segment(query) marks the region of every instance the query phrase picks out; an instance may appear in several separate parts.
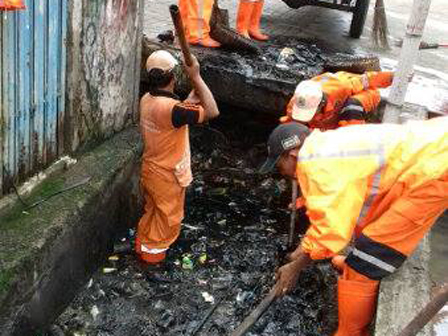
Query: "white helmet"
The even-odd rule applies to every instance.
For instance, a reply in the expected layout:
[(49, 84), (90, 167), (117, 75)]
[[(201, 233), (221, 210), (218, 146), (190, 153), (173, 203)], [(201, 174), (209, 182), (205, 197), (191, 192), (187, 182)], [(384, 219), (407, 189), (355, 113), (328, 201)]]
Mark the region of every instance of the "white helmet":
[(320, 83), (310, 80), (306, 80), (299, 83), (296, 88), (294, 95), (294, 101), (291, 118), (294, 120), (302, 122), (308, 122), (313, 119), (321, 102), (323, 98), (323, 93)]
[(146, 64), (146, 68), (148, 72), (152, 70), (153, 69), (160, 69), (165, 72), (168, 71), (172, 70), (178, 63), (178, 62), (173, 56), (173, 55), (168, 52), (164, 50), (160, 50), (153, 52), (148, 58)]

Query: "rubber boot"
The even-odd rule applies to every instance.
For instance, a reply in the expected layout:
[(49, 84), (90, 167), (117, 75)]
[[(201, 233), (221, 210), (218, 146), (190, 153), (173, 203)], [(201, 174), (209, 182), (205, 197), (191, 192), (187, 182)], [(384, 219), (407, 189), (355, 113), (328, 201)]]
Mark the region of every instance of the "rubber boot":
[(253, 10), (254, 8), (254, 3), (250, 2), (246, 0), (240, 0), (238, 9), (236, 27), (237, 32), (245, 37), (250, 39), (249, 32), (249, 28)]
[(260, 1), (253, 4), (253, 9), (250, 22), (249, 31), (249, 35), (253, 38), (260, 41), (266, 41), (270, 38), (267, 35), (263, 34), (260, 30), (260, 22), (263, 10), (264, 5), (264, 1)]
[(165, 260), (166, 256), (166, 251), (164, 251), (160, 253), (146, 253), (142, 251), (142, 246), (139, 238), (136, 238), (135, 243), (135, 251), (142, 262), (153, 265), (162, 263)]
[(377, 294), (379, 283), (374, 281), (368, 282), (346, 280), (339, 278), (338, 281), (338, 312), (339, 324), (337, 332), (334, 336), (369, 336), (369, 332), (368, 329), (373, 317), (376, 307)]
[(217, 48), (221, 46), (221, 44), (217, 41), (213, 39), (210, 36), (206, 36), (200, 40), (197, 44), (200, 45), (204, 47), (211, 48)]

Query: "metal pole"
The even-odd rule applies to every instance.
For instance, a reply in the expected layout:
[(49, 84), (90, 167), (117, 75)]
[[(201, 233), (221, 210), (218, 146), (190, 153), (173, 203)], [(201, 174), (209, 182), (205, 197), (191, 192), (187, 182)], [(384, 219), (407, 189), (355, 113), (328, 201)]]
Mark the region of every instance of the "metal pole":
[(429, 11), (431, 0), (414, 0), (411, 15), (407, 25), (405, 37), (403, 41), (403, 46), (401, 51), (397, 70), (395, 74), (388, 100), (383, 118), (383, 122), (394, 123), (399, 123), (401, 110), (404, 103), (409, 81), (413, 73), (413, 68), (418, 56), (419, 48), (422, 36)]
[(291, 211), (290, 224), (287, 247), (288, 251), (292, 249), (293, 248), (295, 233), (295, 227), (296, 213), (297, 187), (297, 180), (293, 178), (292, 183)]
[(433, 298), (418, 314), (405, 328), (398, 336), (416, 336), (431, 319), (441, 310), (448, 301), (448, 283), (445, 283), (436, 293)]

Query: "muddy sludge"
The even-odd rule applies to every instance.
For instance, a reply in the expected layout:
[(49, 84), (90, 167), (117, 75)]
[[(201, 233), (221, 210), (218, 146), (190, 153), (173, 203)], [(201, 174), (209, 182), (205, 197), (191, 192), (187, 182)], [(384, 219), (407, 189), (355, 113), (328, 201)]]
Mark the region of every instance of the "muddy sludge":
[[(290, 196), (289, 183), (277, 176), (261, 176), (255, 173), (265, 154), (265, 139), (275, 124), (275, 119), (254, 120), (255, 112), (231, 111), (225, 108), (219, 121), (209, 126), (191, 128), (192, 158), (194, 181), (187, 193), (186, 213), (181, 235), (178, 241), (169, 251), (166, 269), (156, 273), (145, 272), (132, 255), (123, 256), (117, 261), (106, 261), (103, 269), (99, 270), (57, 321), (52, 329), (67, 335), (99, 335), (103, 336), (140, 335), (228, 335), (258, 304), (274, 284), (273, 274), (285, 249), (289, 219), (288, 205)], [(304, 271), (295, 291), (272, 305), (247, 335), (302, 335), (307, 336), (330, 335), (336, 326), (335, 297), (335, 273), (327, 263), (321, 263)], [(197, 333), (197, 328), (216, 303), (218, 307)], [(297, 223), (303, 227), (303, 217)], [(233, 118), (238, 114), (238, 122)]]

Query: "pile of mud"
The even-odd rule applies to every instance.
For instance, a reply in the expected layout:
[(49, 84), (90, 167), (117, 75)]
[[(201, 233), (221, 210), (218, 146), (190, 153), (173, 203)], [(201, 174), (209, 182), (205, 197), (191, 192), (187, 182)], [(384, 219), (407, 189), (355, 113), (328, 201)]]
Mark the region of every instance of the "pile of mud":
[[(226, 335), (236, 328), (266, 294), (274, 283), (273, 276), (283, 254), (287, 238), (289, 190), (287, 181), (274, 176), (261, 176), (255, 171), (265, 154), (264, 142), (273, 124), (272, 120), (266, 121), (253, 121), (253, 115), (240, 111), (240, 119), (247, 117), (247, 122), (236, 123), (224, 114), (218, 124), (191, 129), (193, 165), (195, 179), (187, 194), (186, 214), (180, 238), (169, 252), (166, 268), (156, 272), (148, 271), (141, 267), (132, 255), (121, 256), (118, 261), (107, 261), (71, 305), (60, 317), (53, 329), (66, 335), (99, 335), (104, 336), (139, 335)], [(313, 336), (330, 335), (335, 326), (335, 274), (328, 264), (322, 263), (307, 269), (302, 275), (295, 291), (272, 305), (247, 335), (300, 335)], [(217, 310), (205, 321), (211, 309)], [(298, 220), (298, 225), (303, 227), (303, 222)]]

